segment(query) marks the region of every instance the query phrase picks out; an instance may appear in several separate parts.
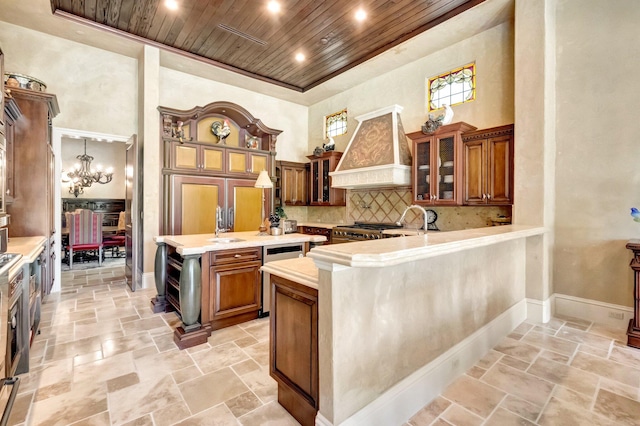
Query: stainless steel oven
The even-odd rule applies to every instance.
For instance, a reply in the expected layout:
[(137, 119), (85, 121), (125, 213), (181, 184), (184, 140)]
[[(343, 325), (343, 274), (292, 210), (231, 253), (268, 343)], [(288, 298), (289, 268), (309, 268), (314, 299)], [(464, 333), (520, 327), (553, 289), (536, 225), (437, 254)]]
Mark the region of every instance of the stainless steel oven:
[(0, 426), (6, 425), (18, 391), (19, 382), (19, 378), (7, 377), (11, 375), (11, 360), (9, 336), (11, 330), (9, 322), (9, 317), (11, 309), (11, 302), (9, 272), (11, 268), (21, 257), (21, 255), (4, 254), (0, 254), (0, 376), (6, 377), (0, 380), (0, 413), (2, 413), (0, 419)]
[[(287, 244), (282, 244), (266, 246), (263, 247), (263, 264), (273, 261), (293, 258), (304, 257), (305, 253), (305, 243), (285, 243)], [(269, 315), (271, 305), (270, 300), (271, 292), (263, 273), (262, 282), (262, 309), (260, 310), (259, 317), (264, 317)]]

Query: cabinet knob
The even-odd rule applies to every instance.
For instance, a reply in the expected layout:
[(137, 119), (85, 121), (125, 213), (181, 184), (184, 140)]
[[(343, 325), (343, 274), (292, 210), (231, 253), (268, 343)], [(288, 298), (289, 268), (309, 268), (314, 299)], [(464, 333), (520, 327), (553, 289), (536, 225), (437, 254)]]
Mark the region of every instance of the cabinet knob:
[(482, 199), (485, 200), (486, 200), (486, 194), (482, 194)]
[(491, 195), (489, 194), (486, 195), (488, 200), (492, 199), (491, 198)]

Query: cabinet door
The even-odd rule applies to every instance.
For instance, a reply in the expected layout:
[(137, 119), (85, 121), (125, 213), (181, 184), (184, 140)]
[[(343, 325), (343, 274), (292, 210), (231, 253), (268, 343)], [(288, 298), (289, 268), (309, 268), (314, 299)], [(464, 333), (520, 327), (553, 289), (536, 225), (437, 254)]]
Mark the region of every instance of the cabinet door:
[(512, 204), (513, 150), (513, 141), (512, 136), (500, 136), (502, 137), (491, 138), (486, 142), (487, 148), (487, 192), (488, 204)]
[(414, 168), (413, 181), (414, 194), (413, 195), (414, 201), (428, 203), (432, 200), (432, 184), (434, 181), (431, 177), (431, 146), (432, 142), (431, 138), (427, 138), (424, 140), (415, 142), (413, 151), (415, 164)]
[(210, 280), (212, 280), (211, 309), (211, 319), (214, 321), (249, 313), (256, 312), (260, 309), (261, 297), (261, 277), (260, 273), (261, 261), (255, 261), (253, 262), (244, 262), (211, 267), (210, 272)]
[(282, 166), (282, 191), (283, 203), (286, 205), (305, 205), (307, 197), (307, 173), (303, 163), (298, 166)]
[(465, 204), (486, 204), (486, 169), (484, 165), (486, 164), (484, 145), (484, 140), (479, 140), (464, 143), (464, 181), (463, 200)]
[(267, 200), (271, 200), (271, 189), (264, 189), (264, 202), (263, 197), (262, 188), (254, 188), (255, 181), (247, 179), (228, 179), (227, 182), (226, 200), (228, 216), (231, 220), (227, 222), (227, 227), (231, 231), (237, 232), (248, 231), (257, 231), (262, 221), (263, 205), (265, 218), (268, 218), (270, 213), (270, 204)]
[(432, 184), (432, 195), (437, 195), (434, 200), (434, 204), (443, 205), (454, 205), (458, 204), (458, 174), (459, 167), (458, 163), (459, 159), (456, 153), (458, 142), (456, 134), (446, 134), (436, 137), (435, 142), (432, 159), (432, 172), (431, 176), (434, 181)]
[(185, 143), (183, 144), (176, 142), (172, 142), (172, 161), (171, 168), (177, 170), (194, 171), (199, 169), (200, 165), (200, 159), (198, 154), (199, 146), (194, 144), (189, 144)]
[(171, 179), (170, 208), (170, 228), (169, 233), (174, 235), (191, 234), (214, 233), (216, 226), (216, 208), (220, 206), (224, 207), (225, 185), (225, 179), (208, 177), (173, 175)]
[(268, 162), (269, 158), (269, 154), (261, 152), (243, 151), (238, 151), (227, 149), (227, 172), (230, 174), (236, 174), (246, 176), (257, 176), (263, 170), (269, 171)]
[(220, 173), (224, 172), (224, 151), (219, 148), (212, 148), (203, 146), (201, 149), (201, 168), (203, 172), (213, 172)]

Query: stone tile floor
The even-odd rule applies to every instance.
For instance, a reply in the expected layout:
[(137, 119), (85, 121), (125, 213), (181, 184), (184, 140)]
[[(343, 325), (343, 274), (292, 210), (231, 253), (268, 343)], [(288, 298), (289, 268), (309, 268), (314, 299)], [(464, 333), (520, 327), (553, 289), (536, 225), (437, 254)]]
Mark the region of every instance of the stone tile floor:
[[(61, 293), (48, 296), (43, 305), (41, 332), (31, 348), (31, 371), (23, 375), (20, 390), (9, 424), (14, 425), (264, 425), (282, 426), (299, 424), (277, 403), (277, 385), (268, 375), (268, 319), (257, 320), (214, 332), (207, 344), (179, 352), (172, 339), (173, 328), (179, 321), (175, 314), (153, 314), (148, 306), (155, 289), (130, 292), (123, 279), (123, 267), (63, 272)], [(625, 332), (579, 320), (555, 318), (548, 324), (522, 324), (465, 374), (457, 379), (437, 398), (417, 413), (405, 426), (446, 425), (640, 425), (640, 351), (625, 346)]]

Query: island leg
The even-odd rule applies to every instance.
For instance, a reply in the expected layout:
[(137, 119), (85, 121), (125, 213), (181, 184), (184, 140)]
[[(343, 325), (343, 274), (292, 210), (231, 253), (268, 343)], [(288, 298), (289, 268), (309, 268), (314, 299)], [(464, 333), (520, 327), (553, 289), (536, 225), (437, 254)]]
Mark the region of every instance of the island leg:
[(167, 245), (163, 242), (156, 242), (157, 246), (155, 257), (154, 274), (155, 284), (157, 292), (157, 296), (151, 299), (151, 308), (154, 313), (164, 312), (167, 306), (165, 296), (165, 287), (167, 275)]
[(182, 325), (177, 328), (174, 333), (174, 340), (180, 349), (182, 349), (204, 343), (206, 343), (211, 331), (210, 327), (203, 327), (198, 321), (201, 309), (201, 278), (200, 255), (185, 255), (180, 276), (180, 291), (179, 296), (182, 321)]

